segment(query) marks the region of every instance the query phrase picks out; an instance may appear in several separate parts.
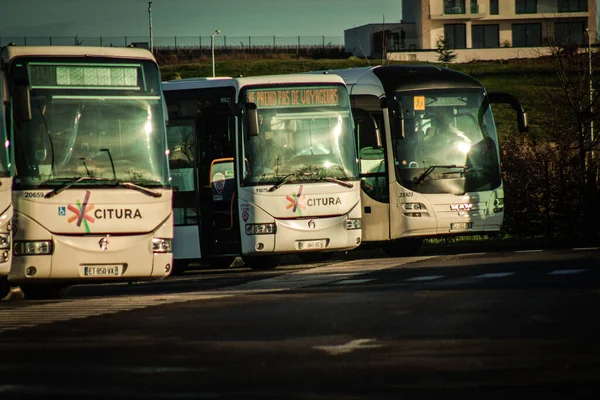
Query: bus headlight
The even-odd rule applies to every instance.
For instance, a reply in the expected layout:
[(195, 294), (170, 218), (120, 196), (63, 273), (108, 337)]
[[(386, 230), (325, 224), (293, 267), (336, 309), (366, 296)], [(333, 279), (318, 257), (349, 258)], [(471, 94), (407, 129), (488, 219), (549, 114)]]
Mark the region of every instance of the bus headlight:
[(0, 234), (0, 249), (10, 249), (11, 245), (10, 243), (10, 239), (11, 237), (9, 233), (2, 233), (4, 234)]
[(250, 235), (276, 234), (276, 225), (273, 223), (266, 223), (264, 224), (246, 224), (245, 229), (246, 235)]
[(48, 255), (52, 254), (53, 250), (53, 245), (52, 241), (15, 241), (13, 248), (13, 254), (16, 256), (39, 255)]
[(504, 210), (504, 199), (502, 198), (496, 198), (494, 201), (494, 212), (496, 213), (503, 212)]
[(403, 203), (402, 206), (404, 216), (411, 217), (421, 217), (423, 213), (427, 213), (427, 210), (424, 204), (420, 203)]
[(361, 219), (359, 218), (348, 218), (346, 221), (346, 229), (349, 230), (354, 230), (361, 229)]
[(152, 241), (152, 251), (155, 253), (172, 253), (172, 239), (157, 238), (153, 238)]

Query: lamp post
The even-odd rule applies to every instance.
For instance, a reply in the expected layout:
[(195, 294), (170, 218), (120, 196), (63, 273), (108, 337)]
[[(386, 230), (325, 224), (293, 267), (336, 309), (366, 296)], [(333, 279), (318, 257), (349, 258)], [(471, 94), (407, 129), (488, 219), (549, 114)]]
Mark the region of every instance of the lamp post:
[(153, 42), (152, 23), (152, 8), (151, 10), (152, 1), (148, 2), (149, 24), (149, 49), (152, 53), (153, 51)]
[[(587, 35), (588, 39), (588, 50), (589, 84), (589, 90), (590, 112), (590, 143), (593, 144), (594, 140), (594, 124), (593, 105), (592, 107), (593, 101), (593, 68), (592, 61), (591, 40), (591, 36), (588, 28), (586, 28), (585, 31)], [(594, 155), (593, 149), (591, 152), (592, 159)]]
[(212, 63), (213, 77), (215, 77), (215, 64), (214, 45), (214, 37), (221, 32), (220, 31), (218, 28), (211, 36), (211, 47), (212, 59)]

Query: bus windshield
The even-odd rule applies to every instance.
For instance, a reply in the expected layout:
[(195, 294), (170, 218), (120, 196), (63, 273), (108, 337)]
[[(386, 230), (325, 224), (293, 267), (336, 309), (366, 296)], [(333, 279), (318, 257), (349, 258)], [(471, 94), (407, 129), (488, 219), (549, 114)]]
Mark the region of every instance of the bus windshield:
[(398, 92), (397, 97), (401, 103), (404, 119), (404, 137), (397, 132), (393, 133), (394, 161), (398, 181), (404, 186), (411, 190), (424, 193), (453, 193), (458, 194), (470, 191), (491, 190), (497, 188), (501, 183), (498, 148), (498, 139), (491, 109), (483, 90), (437, 90)]
[(248, 186), (274, 184), (287, 177), (286, 182), (311, 181), (315, 182), (332, 178), (343, 181), (358, 180), (358, 170), (356, 160), (352, 118), (345, 87), (280, 88), (273, 90), (248, 90), (248, 100), (258, 105), (259, 135), (254, 137), (245, 134), (245, 156), (247, 160), (247, 170), (244, 181)]
[(82, 178), (80, 185), (100, 185), (112, 181), (123, 181), (149, 187), (164, 187), (168, 185), (168, 166), (167, 162), (164, 117), (157, 67), (152, 63), (127, 69), (106, 68), (101, 65), (82, 64), (82, 68), (73, 63), (56, 67), (43, 63), (32, 63), (28, 66), (31, 84), (31, 120), (17, 124), (15, 135), (16, 164), (18, 173), (18, 183), (25, 187), (52, 187), (71, 180)]

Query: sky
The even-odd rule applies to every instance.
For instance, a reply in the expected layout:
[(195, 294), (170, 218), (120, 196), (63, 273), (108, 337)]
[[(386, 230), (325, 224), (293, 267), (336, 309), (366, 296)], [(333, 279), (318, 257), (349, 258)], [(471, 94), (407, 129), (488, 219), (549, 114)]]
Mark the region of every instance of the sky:
[[(222, 35), (237, 37), (258, 36), (279, 36), (283, 37), (314, 36), (343, 37), (345, 29), (370, 23), (399, 22), (401, 18), (401, 0), (152, 0), (152, 28), (154, 37), (169, 36), (209, 36), (218, 28)], [(108, 36), (147, 36), (149, 31), (148, 0), (0, 0), (0, 37), (23, 36)]]

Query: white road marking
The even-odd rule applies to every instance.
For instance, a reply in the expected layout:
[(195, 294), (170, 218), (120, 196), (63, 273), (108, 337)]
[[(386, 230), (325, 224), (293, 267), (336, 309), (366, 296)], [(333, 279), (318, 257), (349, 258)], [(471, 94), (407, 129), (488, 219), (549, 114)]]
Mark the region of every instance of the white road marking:
[(415, 281), (427, 281), (439, 279), (445, 277), (445, 275), (433, 275), (429, 276), (422, 276), (406, 279), (404, 280), (408, 282)]
[(543, 249), (536, 249), (534, 250), (525, 250), (515, 251), (515, 253), (534, 253), (543, 252)]
[(497, 273), (487, 273), (475, 276), (472, 278), (485, 278), (483, 279), (490, 278), (498, 278), (505, 277), (509, 276), (514, 275), (514, 272), (501, 272)]
[(584, 272), (586, 272), (586, 269), (569, 269), (565, 270), (555, 270), (551, 272), (548, 273), (548, 275), (565, 275), (578, 274)]
[(483, 255), (490, 254), (487, 252), (475, 252), (471, 253), (461, 253), (458, 255), (463, 256), (470, 256)]
[(333, 282), (334, 285), (341, 285), (358, 284), (376, 280), (377, 279), (346, 279), (348, 280), (336, 281), (338, 282)]
[(582, 248), (573, 248), (574, 251), (581, 251), (592, 250), (596, 250), (600, 249), (600, 247), (586, 247)]
[(337, 355), (349, 353), (355, 350), (361, 349), (376, 348), (380, 348), (384, 346), (380, 344), (374, 344), (376, 341), (376, 339), (357, 339), (341, 345), (319, 346), (314, 346), (315, 349), (324, 351), (331, 355)]

